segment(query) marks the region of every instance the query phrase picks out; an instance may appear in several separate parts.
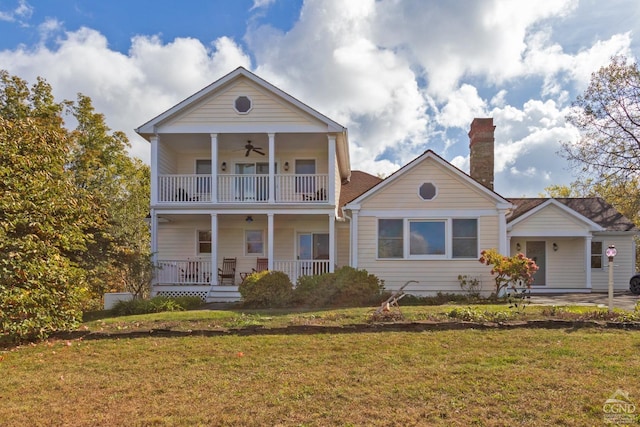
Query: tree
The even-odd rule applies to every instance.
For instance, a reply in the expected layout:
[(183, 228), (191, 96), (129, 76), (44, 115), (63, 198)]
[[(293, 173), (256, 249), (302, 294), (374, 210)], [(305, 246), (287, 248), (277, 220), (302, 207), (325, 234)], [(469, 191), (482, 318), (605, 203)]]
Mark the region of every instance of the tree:
[[(102, 115), (95, 113), (88, 97), (79, 95), (77, 103), (66, 101), (55, 103), (50, 86), (41, 78), (31, 87), (23, 80), (0, 69), (0, 339), (8, 337), (15, 340), (43, 337), (53, 331), (72, 328), (79, 322), (82, 308), (97, 307), (105, 289), (128, 289), (143, 292), (150, 279), (149, 232), (144, 220), (148, 211), (149, 167), (127, 155), (128, 142), (124, 134), (117, 132), (110, 134)], [(76, 130), (70, 131), (64, 127), (64, 111), (72, 113), (78, 124)]]
[(89, 274), (90, 286), (94, 301), (99, 302), (103, 292), (128, 290), (137, 295), (144, 294), (151, 277), (150, 237), (148, 228), (144, 220), (149, 208), (150, 180), (149, 168), (139, 160), (131, 158), (126, 150), (131, 146), (123, 132), (110, 132), (103, 115), (96, 112), (89, 97), (79, 94), (77, 102), (68, 107), (78, 124), (71, 134), (71, 148), (69, 160), (69, 170), (73, 173), (74, 181), (79, 188), (89, 191), (106, 212), (107, 226), (99, 232), (80, 261)]
[(581, 131), (582, 136), (578, 143), (564, 142), (562, 154), (584, 173), (599, 182), (625, 182), (639, 177), (640, 167), (640, 72), (637, 63), (631, 63), (623, 56), (616, 56), (611, 58), (611, 63), (592, 74), (590, 83), (584, 94), (577, 97), (567, 120)]
[(90, 237), (84, 230), (94, 227), (95, 215), (90, 194), (78, 191), (65, 170), (67, 143), (65, 134), (55, 122), (31, 117), (10, 119), (0, 117), (0, 227), (0, 326), (0, 339), (4, 334), (14, 340), (41, 338), (53, 331), (74, 328), (81, 318), (80, 310), (82, 294), (85, 289), (83, 272), (72, 260), (84, 250)]

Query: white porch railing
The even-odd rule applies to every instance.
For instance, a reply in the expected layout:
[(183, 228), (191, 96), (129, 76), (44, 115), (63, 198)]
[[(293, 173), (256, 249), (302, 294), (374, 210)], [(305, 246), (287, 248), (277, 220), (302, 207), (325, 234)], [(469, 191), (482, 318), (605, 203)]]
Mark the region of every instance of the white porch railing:
[[(213, 271), (211, 261), (199, 260), (160, 260), (156, 272), (156, 283), (163, 285), (209, 285), (217, 279), (217, 271)], [(274, 260), (274, 270), (283, 272), (288, 275), (291, 281), (295, 284), (299, 276), (318, 275), (329, 272), (329, 260)]]
[[(328, 201), (328, 174), (287, 174), (275, 176), (275, 202), (288, 203), (323, 203)], [(211, 201), (211, 175), (186, 174), (178, 175), (173, 175), (160, 175), (158, 179), (158, 201), (162, 203), (198, 203)], [(218, 202), (229, 203), (266, 203), (269, 199), (269, 176), (262, 174), (222, 174), (217, 176), (218, 184)]]
[(300, 260), (282, 261), (274, 260), (274, 269), (277, 271), (281, 271), (288, 275), (293, 284), (296, 284), (298, 277), (302, 276), (317, 275), (323, 274), (329, 272), (329, 260)]
[(211, 261), (199, 260), (163, 260), (158, 262), (158, 267), (156, 270), (156, 282), (160, 284), (200, 285), (209, 285), (212, 279), (214, 280), (217, 278), (212, 276)]
[(160, 175), (158, 185), (158, 198), (159, 202), (174, 202), (178, 203), (193, 202), (206, 202), (211, 200), (211, 175), (189, 174), (183, 175)]

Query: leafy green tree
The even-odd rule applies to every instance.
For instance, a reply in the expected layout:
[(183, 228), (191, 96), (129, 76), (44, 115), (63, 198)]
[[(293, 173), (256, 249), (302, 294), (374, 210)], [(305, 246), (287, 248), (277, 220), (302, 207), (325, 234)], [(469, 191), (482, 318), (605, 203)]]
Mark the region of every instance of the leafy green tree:
[(631, 179), (637, 179), (640, 168), (640, 73), (637, 63), (630, 63), (624, 55), (611, 58), (611, 63), (592, 74), (590, 83), (583, 95), (577, 97), (567, 120), (579, 129), (582, 135), (581, 139), (576, 144), (569, 142), (563, 143), (563, 155), (585, 174), (599, 182), (614, 180), (618, 182), (625, 182)]
[(80, 305), (85, 285), (83, 272), (72, 260), (82, 251), (90, 238), (84, 230), (93, 227), (94, 215), (90, 195), (78, 192), (65, 170), (66, 136), (57, 126), (32, 118), (8, 120), (0, 116), (0, 230), (0, 333), (16, 340), (44, 337), (53, 331), (75, 327), (81, 318)]
[(129, 290), (138, 295), (144, 294), (151, 277), (151, 258), (149, 252), (149, 231), (144, 219), (148, 211), (150, 176), (149, 168), (139, 160), (131, 158), (126, 150), (131, 146), (123, 132), (111, 132), (102, 114), (96, 112), (89, 97), (79, 94), (77, 102), (69, 107), (78, 124), (71, 134), (72, 145), (69, 161), (69, 167), (77, 186), (90, 192), (107, 213), (107, 226), (96, 234), (94, 242), (90, 244), (81, 262), (89, 274), (90, 286), (94, 300), (98, 302), (103, 292)]

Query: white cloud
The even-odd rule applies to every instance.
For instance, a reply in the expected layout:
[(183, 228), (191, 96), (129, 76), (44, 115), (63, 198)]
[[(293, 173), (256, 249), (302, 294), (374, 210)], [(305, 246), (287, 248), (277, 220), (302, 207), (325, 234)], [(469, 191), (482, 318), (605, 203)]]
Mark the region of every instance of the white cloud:
[[(253, 60), (257, 74), (349, 128), (353, 168), (387, 175), (428, 148), (451, 157), (454, 164), (468, 171), (468, 141), (465, 134), (473, 116), (494, 116), (496, 125), (496, 189), (505, 196), (536, 195), (546, 185), (572, 181), (564, 160), (556, 154), (560, 141), (576, 141), (578, 132), (563, 121), (569, 101), (586, 86), (593, 71), (607, 63), (611, 55), (622, 53), (631, 56), (638, 50), (634, 35), (640, 30), (639, 7), (629, 0), (615, 0), (612, 4), (619, 12), (596, 13), (594, 1), (556, 0), (517, 3), (509, 0), (479, 0), (471, 2), (453, 2), (410, 0), (306, 0), (298, 20), (287, 33), (268, 25), (256, 26), (260, 19), (249, 19), (245, 39), (247, 51), (231, 38), (222, 37), (211, 42), (182, 37), (166, 42), (150, 33), (133, 37), (129, 52), (121, 53), (110, 49), (105, 36), (89, 27), (66, 33), (62, 23), (53, 18), (39, 25), (42, 40), (36, 47), (20, 47), (0, 52), (0, 64), (10, 72), (33, 82), (38, 74), (50, 81), (58, 98), (74, 99), (78, 91), (90, 96), (112, 129), (127, 131), (134, 145), (133, 153), (148, 160), (148, 145), (133, 133), (133, 129), (240, 65), (250, 68)], [(11, 12), (0, 12), (0, 19), (27, 19), (32, 13), (26, 0)], [(253, 0), (252, 9), (257, 17), (272, 5), (272, 0)]]
[(27, 26), (27, 22), (31, 17), (33, 13), (33, 7), (25, 0), (20, 0), (15, 8), (11, 10), (5, 11), (0, 10), (0, 21), (13, 22), (17, 22), (23, 26)]
[(4, 64), (9, 72), (34, 83), (37, 76), (42, 76), (52, 85), (56, 99), (75, 99), (78, 92), (91, 97), (97, 111), (104, 114), (108, 125), (113, 129), (126, 132), (132, 144), (132, 154), (149, 161), (149, 145), (132, 130), (238, 66), (249, 66), (250, 60), (238, 45), (228, 38), (219, 38), (209, 49), (196, 39), (180, 38), (164, 45), (157, 36), (138, 36), (133, 39), (131, 48), (127, 55), (109, 49), (106, 38), (97, 31), (83, 27), (77, 31), (65, 33), (54, 50), (41, 45), (31, 51), (21, 46), (14, 51), (0, 51), (0, 63)]

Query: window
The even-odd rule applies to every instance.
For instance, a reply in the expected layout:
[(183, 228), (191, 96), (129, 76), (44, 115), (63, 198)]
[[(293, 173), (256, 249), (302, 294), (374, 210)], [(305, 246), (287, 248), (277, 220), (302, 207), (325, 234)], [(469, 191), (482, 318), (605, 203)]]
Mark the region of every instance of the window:
[(198, 231), (198, 254), (211, 254), (212, 246), (212, 235), (210, 230), (208, 231)]
[(452, 258), (478, 258), (478, 236), (477, 219), (452, 219)]
[(602, 268), (603, 250), (603, 245), (601, 241), (591, 241), (591, 269), (598, 269)]
[(409, 253), (411, 256), (422, 255), (445, 255), (445, 221), (409, 221), (410, 239), (410, 244)]
[(252, 102), (250, 98), (246, 96), (240, 96), (235, 99), (234, 105), (234, 109), (239, 113), (242, 114), (246, 114), (251, 110), (252, 106)]
[(264, 249), (263, 230), (246, 230), (245, 234), (246, 246), (246, 255), (264, 255)]
[(210, 176), (212, 172), (211, 159), (196, 159), (196, 192), (200, 194), (206, 194), (210, 193)]
[(378, 219), (378, 258), (385, 259), (424, 259), (431, 258), (474, 259), (478, 257), (478, 222), (477, 218), (461, 219)]
[(420, 186), (419, 190), (419, 194), (422, 199), (427, 200), (431, 200), (435, 198), (436, 194), (436, 188), (434, 184), (430, 183), (425, 183)]
[(378, 219), (378, 258), (403, 258), (403, 219)]

